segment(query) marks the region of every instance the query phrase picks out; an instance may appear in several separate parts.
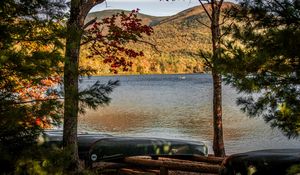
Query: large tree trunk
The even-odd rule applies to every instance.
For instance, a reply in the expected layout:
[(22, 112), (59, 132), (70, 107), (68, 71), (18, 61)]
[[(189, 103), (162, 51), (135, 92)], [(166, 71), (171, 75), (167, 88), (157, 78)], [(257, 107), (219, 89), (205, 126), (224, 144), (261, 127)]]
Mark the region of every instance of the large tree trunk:
[(213, 148), (215, 156), (222, 157), (226, 156), (225, 155), (225, 151), (223, 139), (222, 117), (222, 89), (221, 82), (222, 84), (221, 77), (221, 76), (217, 71), (214, 70), (212, 71), (213, 81), (213, 125), (214, 131)]
[(63, 143), (64, 149), (70, 153), (70, 165), (68, 168), (69, 170), (76, 171), (80, 170), (80, 162), (78, 154), (77, 135), (77, 131), (78, 115), (79, 107), (78, 105), (79, 101), (78, 92), (79, 62), (79, 58), (81, 38), (83, 31), (84, 25), (84, 21), (86, 16), (92, 7), (98, 4), (103, 2), (105, 0), (71, 0), (70, 15), (67, 25), (66, 48), (65, 54), (64, 77), (64, 90), (65, 94), (64, 109), (64, 118), (63, 139)]
[(65, 94), (64, 109), (64, 122), (63, 143), (64, 149), (70, 152), (70, 167), (67, 168), (70, 170), (76, 171), (79, 169), (80, 165), (78, 154), (77, 137), (78, 106), (78, 66), (80, 46), (81, 34), (82, 33), (81, 28), (79, 17), (80, 10), (79, 9), (80, 4), (80, 0), (72, 0), (71, 2), (70, 17), (68, 21), (67, 27), (66, 48), (65, 56), (64, 75), (64, 90)]
[[(225, 151), (223, 139), (222, 117), (222, 83), (221, 76), (216, 67), (216, 65), (214, 65), (212, 69), (213, 83), (213, 123), (214, 133), (213, 148), (215, 156), (224, 157), (225, 155)], [(214, 61), (220, 58), (220, 30), (219, 21), (222, 2), (211, 1), (213, 2), (211, 3), (212, 7), (211, 24), (212, 42), (213, 56), (212, 61), (214, 64)]]

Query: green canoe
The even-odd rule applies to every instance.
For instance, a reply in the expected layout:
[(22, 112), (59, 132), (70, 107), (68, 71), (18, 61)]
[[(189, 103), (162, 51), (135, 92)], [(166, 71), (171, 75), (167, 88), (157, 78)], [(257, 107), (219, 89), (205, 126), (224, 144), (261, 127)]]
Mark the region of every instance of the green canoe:
[[(106, 134), (88, 133), (78, 133), (78, 142), (79, 156), (87, 162), (110, 161), (120, 159), (125, 157), (134, 156), (150, 156), (154, 157), (163, 156), (185, 156), (202, 155), (207, 156), (208, 152), (208, 148), (204, 143), (200, 142), (183, 140), (175, 139), (153, 138), (139, 137), (115, 137), (111, 135)], [(62, 145), (62, 131), (46, 131), (43, 136), (45, 145), (52, 145), (54, 144), (60, 146)]]
[(185, 156), (202, 155), (207, 156), (208, 152), (207, 146), (204, 143), (200, 142), (182, 140), (174, 139), (152, 138), (132, 137), (112, 137), (100, 139), (93, 144), (90, 149), (89, 156), (91, 161), (103, 161), (117, 159), (126, 157), (131, 156), (138, 156), (143, 155), (155, 157), (158, 156)]

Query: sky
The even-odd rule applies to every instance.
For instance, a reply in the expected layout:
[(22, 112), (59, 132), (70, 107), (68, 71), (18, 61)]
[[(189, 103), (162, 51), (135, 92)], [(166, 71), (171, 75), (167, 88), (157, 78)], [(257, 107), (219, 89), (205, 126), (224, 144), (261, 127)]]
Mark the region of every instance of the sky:
[(105, 10), (112, 9), (116, 9), (131, 10), (139, 8), (140, 9), (140, 13), (146, 14), (154, 16), (169, 16), (177, 14), (179, 12), (192, 7), (199, 5), (199, 1), (197, 0), (177, 0), (173, 2), (172, 0), (167, 1), (165, 0), (105, 0), (107, 1), (94, 7), (91, 11), (92, 12)]

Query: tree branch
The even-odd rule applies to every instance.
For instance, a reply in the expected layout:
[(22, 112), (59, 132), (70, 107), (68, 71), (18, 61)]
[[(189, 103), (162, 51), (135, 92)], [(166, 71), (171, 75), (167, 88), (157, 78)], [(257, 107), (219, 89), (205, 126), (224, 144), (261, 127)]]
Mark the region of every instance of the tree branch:
[(86, 23), (82, 28), (83, 28), (83, 30), (87, 28), (89, 26), (96, 22), (97, 18), (96, 16), (95, 18)]
[(211, 27), (206, 24), (202, 22), (198, 19), (195, 20), (200, 23), (202, 25), (210, 29), (210, 28)]
[(161, 51), (157, 49), (156, 45), (152, 43), (146, 41), (140, 40), (135, 40), (138, 42), (144, 43), (149, 45), (153, 48), (158, 52), (161, 53)]
[(24, 104), (38, 102), (43, 102), (53, 100), (62, 100), (65, 98), (57, 98), (53, 99), (45, 99), (35, 100), (25, 101), (15, 102), (12, 104)]
[(220, 0), (218, 4), (218, 7), (220, 10), (223, 3), (223, 0)]
[(232, 8), (229, 8), (229, 10), (226, 9), (226, 13), (223, 14), (225, 14), (223, 18), (221, 23), (218, 25), (220, 26), (224, 25), (227, 21), (227, 20), (230, 16), (230, 12), (232, 12)]
[(213, 65), (211, 63), (202, 51), (200, 51), (201, 56), (203, 57), (206, 63), (205, 63), (209, 68), (213, 68)]
[[(81, 5), (80, 10), (80, 15), (82, 20), (84, 20), (88, 13), (91, 9), (92, 8), (98, 4), (102, 3), (106, 0), (86, 0), (86, 2)], [(81, 21), (82, 25), (84, 24), (84, 21)]]
[[(89, 43), (94, 41), (94, 43), (99, 40), (99, 38), (90, 36), (86, 36), (85, 33), (84, 33), (82, 37), (86, 37), (82, 39), (84, 39), (85, 40), (81, 42), (80, 45), (81, 46)], [(98, 29), (100, 30), (99, 33), (102, 33), (103, 32), (103, 28), (100, 28), (102, 29)], [(89, 34), (88, 31), (87, 34)], [(102, 36), (105, 37), (107, 36)]]
[(86, 3), (83, 4), (83, 9), (87, 10), (89, 12), (91, 8), (99, 4), (104, 2), (105, 1), (107, 0), (87, 0)]
[[(281, 3), (276, 0), (274, 0), (275, 3), (282, 8), (282, 10), (286, 11), (287, 10)], [(271, 2), (270, 1), (270, 3), (271, 3)]]
[(231, 23), (227, 29), (229, 30), (227, 30), (222, 34), (221, 34), (219, 39), (221, 39), (221, 38), (229, 33), (231, 27), (234, 23), (235, 22), (231, 22)]
[(201, 5), (205, 11), (205, 12), (209, 18), (211, 22), (212, 20), (212, 18), (208, 11), (202, 2), (202, 0), (199, 0), (199, 1)]
[(81, 43), (80, 42), (80, 46), (84, 45), (88, 43), (96, 40), (97, 39), (90, 39), (85, 41)]

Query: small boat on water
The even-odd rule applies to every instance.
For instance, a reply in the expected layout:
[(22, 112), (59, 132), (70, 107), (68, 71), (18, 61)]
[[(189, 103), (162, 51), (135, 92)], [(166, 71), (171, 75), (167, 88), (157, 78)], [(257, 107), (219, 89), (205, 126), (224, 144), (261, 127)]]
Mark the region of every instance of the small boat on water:
[(184, 76), (179, 76), (178, 78), (182, 80), (185, 80), (187, 78)]
[[(84, 160), (88, 162), (108, 161), (120, 159), (131, 156), (150, 156), (154, 157), (163, 156), (192, 156), (197, 155), (208, 156), (208, 149), (206, 145), (202, 142), (190, 141), (175, 139), (154, 138), (140, 137), (118, 137), (107, 134), (87, 133), (78, 133), (78, 143), (79, 157)], [(62, 131), (47, 131), (43, 133), (44, 145), (53, 145), (62, 146)]]

